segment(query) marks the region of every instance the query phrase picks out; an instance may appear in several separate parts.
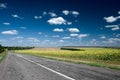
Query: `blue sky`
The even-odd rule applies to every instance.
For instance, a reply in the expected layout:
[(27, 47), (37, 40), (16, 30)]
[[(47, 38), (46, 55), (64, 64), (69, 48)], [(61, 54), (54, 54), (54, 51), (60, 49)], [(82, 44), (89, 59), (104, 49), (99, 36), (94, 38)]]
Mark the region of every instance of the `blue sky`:
[(32, 46), (47, 47), (68, 46), (120, 46), (120, 1), (118, 0), (67, 0), (18, 0), (1, 0), (0, 3), (0, 43), (4, 46)]

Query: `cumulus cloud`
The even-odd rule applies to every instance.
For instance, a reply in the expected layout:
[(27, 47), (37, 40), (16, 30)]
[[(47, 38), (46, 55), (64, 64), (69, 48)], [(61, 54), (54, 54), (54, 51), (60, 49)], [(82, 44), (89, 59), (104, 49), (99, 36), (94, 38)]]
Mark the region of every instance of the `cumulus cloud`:
[(103, 41), (103, 43), (115, 43), (120, 42), (120, 38), (111, 38), (107, 39), (107, 41)]
[(64, 37), (61, 39), (70, 39), (72, 37)]
[(22, 29), (28, 29), (25, 27), (19, 27)]
[(68, 10), (64, 10), (62, 12), (64, 15), (68, 15), (70, 12)]
[(97, 39), (93, 39), (89, 42), (92, 44), (96, 45), (99, 41), (95, 40)]
[(6, 34), (13, 35), (18, 34), (18, 31), (16, 30), (10, 30), (8, 31), (4, 31), (0, 33), (2, 34)]
[(5, 43), (8, 41), (1, 39), (0, 42), (0, 44)]
[(61, 36), (58, 35), (53, 35), (55, 36), (51, 36), (57, 38)]
[(56, 18), (52, 18), (47, 21), (49, 24), (55, 25), (59, 25), (66, 24), (66, 20), (62, 17), (58, 17)]
[(77, 11), (72, 11), (72, 13), (74, 16), (78, 16), (79, 14), (79, 12)]
[(28, 41), (33, 42), (37, 43), (35, 42), (41, 42), (36, 38), (32, 37), (27, 39), (29, 40)]
[(5, 3), (0, 3), (0, 9), (4, 9), (7, 8), (7, 4)]
[(43, 17), (41, 16), (34, 16), (35, 19), (41, 19)]
[(105, 39), (107, 37), (103, 35), (100, 36), (101, 39)]
[(12, 17), (22, 19), (24, 19), (24, 17), (21, 17), (16, 14), (12, 14)]
[(64, 42), (64, 40), (59, 40), (59, 42)]
[(45, 10), (43, 13), (43, 16), (47, 15), (47, 12)]
[(53, 31), (57, 32), (61, 32), (65, 31), (61, 28), (56, 28), (54, 29), (53, 30)]
[(57, 16), (56, 13), (52, 12), (47, 13), (52, 17), (56, 17)]
[(119, 25), (108, 25), (104, 27), (108, 28), (112, 28), (110, 29), (114, 31), (115, 30), (119, 30), (120, 29)]
[(49, 42), (51, 40), (45, 40), (45, 42)]
[(67, 25), (71, 25), (73, 23), (71, 22), (67, 22)]
[(120, 37), (120, 34), (117, 34), (116, 37)]
[(88, 34), (79, 34), (78, 36), (79, 38), (83, 38), (89, 36)]
[(79, 29), (75, 28), (68, 28), (67, 30), (72, 33), (76, 32), (80, 32)]
[(120, 14), (120, 11), (118, 11), (118, 14)]
[(114, 41), (112, 42), (116, 41), (120, 41), (120, 38), (111, 38), (107, 39), (110, 40), (111, 42)]
[(10, 23), (8, 22), (4, 22), (3, 25), (10, 25)]
[(76, 17), (80, 14), (79, 13), (78, 11), (74, 11), (64, 10), (61, 12), (65, 15), (67, 15), (71, 14)]
[(38, 32), (39, 35), (43, 34), (41, 33), (43, 32)]
[(23, 39), (25, 37), (19, 36), (12, 38), (12, 40), (19, 39)]
[(120, 18), (120, 16), (117, 17), (111, 16), (107, 17), (103, 17), (105, 18), (103, 19), (107, 21), (105, 22), (112, 23), (116, 21)]
[(18, 43), (23, 43), (23, 40), (19, 40)]
[(79, 35), (77, 34), (70, 34), (71, 37), (75, 37)]

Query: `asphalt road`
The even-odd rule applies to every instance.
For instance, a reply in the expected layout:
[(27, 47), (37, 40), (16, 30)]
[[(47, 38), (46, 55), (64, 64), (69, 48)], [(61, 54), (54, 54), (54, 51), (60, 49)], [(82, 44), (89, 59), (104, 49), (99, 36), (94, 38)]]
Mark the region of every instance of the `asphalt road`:
[(86, 65), (84, 64), (77, 64), (66, 62), (53, 60), (42, 58), (40, 58), (32, 56), (26, 55), (14, 54), (9, 52), (7, 57), (6, 60), (4, 70), (4, 77), (3, 75), (4, 80), (120, 80), (120, 70), (114, 70), (106, 68), (95, 67)]

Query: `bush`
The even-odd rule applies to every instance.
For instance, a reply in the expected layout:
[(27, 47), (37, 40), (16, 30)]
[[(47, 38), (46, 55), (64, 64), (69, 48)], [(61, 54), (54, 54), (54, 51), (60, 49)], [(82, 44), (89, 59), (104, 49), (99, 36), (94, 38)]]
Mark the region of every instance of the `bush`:
[(76, 51), (85, 51), (83, 49), (71, 48), (60, 48), (61, 50), (65, 50)]

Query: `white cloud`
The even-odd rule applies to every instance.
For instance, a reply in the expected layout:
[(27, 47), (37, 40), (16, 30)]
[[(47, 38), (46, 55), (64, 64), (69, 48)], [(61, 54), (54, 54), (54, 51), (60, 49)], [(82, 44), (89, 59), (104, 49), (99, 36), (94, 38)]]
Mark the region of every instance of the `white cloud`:
[(19, 39), (23, 39), (25, 37), (18, 36), (13, 38), (12, 39), (12, 40)]
[(3, 25), (10, 25), (10, 23), (8, 22), (4, 22)]
[(71, 22), (67, 22), (67, 25), (71, 25), (73, 23)]
[(8, 4), (4, 3), (0, 3), (0, 9), (7, 8), (6, 4), (7, 5)]
[(47, 13), (45, 10), (43, 13), (43, 16), (48, 14)]
[(107, 41), (103, 41), (103, 43), (115, 43), (120, 42), (120, 38), (109, 38)]
[(36, 38), (32, 37), (27, 39), (29, 40), (28, 41), (33, 42), (37, 43), (35, 42), (41, 42)]
[(79, 38), (83, 38), (89, 36), (88, 34), (79, 34), (78, 36)]
[(20, 17), (16, 14), (13, 14), (12, 17), (18, 18)]
[(13, 35), (18, 34), (18, 31), (16, 30), (10, 30), (8, 31), (4, 31), (0, 33), (4, 34), (8, 34)]
[(22, 19), (24, 19), (24, 17), (21, 17), (16, 14), (12, 14), (12, 17)]
[(70, 34), (70, 36), (74, 37), (78, 36), (78, 34)]
[(75, 28), (68, 28), (68, 31), (72, 33), (76, 32), (80, 32), (79, 29)]
[(72, 37), (64, 37), (61, 39), (70, 39)]
[(57, 32), (61, 32), (65, 31), (61, 28), (56, 28), (54, 29), (53, 30), (53, 31)]
[(64, 10), (61, 12), (65, 15), (67, 15), (71, 14), (76, 17), (80, 14), (79, 13), (78, 11), (72, 11)]
[(105, 39), (107, 37), (103, 35), (99, 37), (102, 39)]
[(59, 40), (59, 42), (64, 42), (64, 40)]
[(56, 17), (57, 15), (53, 12), (49, 12), (48, 14), (52, 17)]
[(22, 29), (28, 29), (25, 27), (19, 27)]
[(76, 18), (79, 14), (80, 13), (76, 11), (72, 11), (72, 13)]
[(89, 42), (92, 44), (96, 45), (99, 41), (95, 40), (97, 39), (93, 39)]
[(23, 43), (23, 40), (19, 40), (18, 43)]
[(51, 36), (57, 38), (61, 36), (58, 35), (53, 35), (55, 36)]
[(68, 10), (64, 10), (62, 12), (64, 15), (68, 15), (70, 12)]
[(120, 11), (118, 11), (118, 14), (120, 14)]
[(50, 42), (50, 40), (46, 40), (43, 42)]
[(109, 38), (110, 41), (120, 41), (120, 38)]
[(43, 32), (38, 32), (39, 35), (43, 34), (41, 33)]
[(41, 19), (43, 17), (41, 16), (34, 16), (35, 19)]
[(0, 42), (0, 44), (5, 43), (8, 41), (1, 39)]
[(103, 18), (107, 21), (105, 22), (111, 23), (117, 21), (118, 18), (119, 20), (120, 17), (118, 16), (119, 17), (110, 16), (109, 17), (105, 17)]
[(119, 30), (120, 29), (118, 25), (108, 25), (104, 27), (108, 28), (112, 28), (110, 29), (114, 31), (115, 30)]
[(120, 34), (117, 34), (116, 37), (120, 37)]
[(4, 42), (2, 41), (4, 40), (0, 40), (0, 43)]
[(52, 18), (47, 21), (49, 24), (59, 25), (66, 24), (66, 20), (62, 17), (58, 17), (56, 18)]

